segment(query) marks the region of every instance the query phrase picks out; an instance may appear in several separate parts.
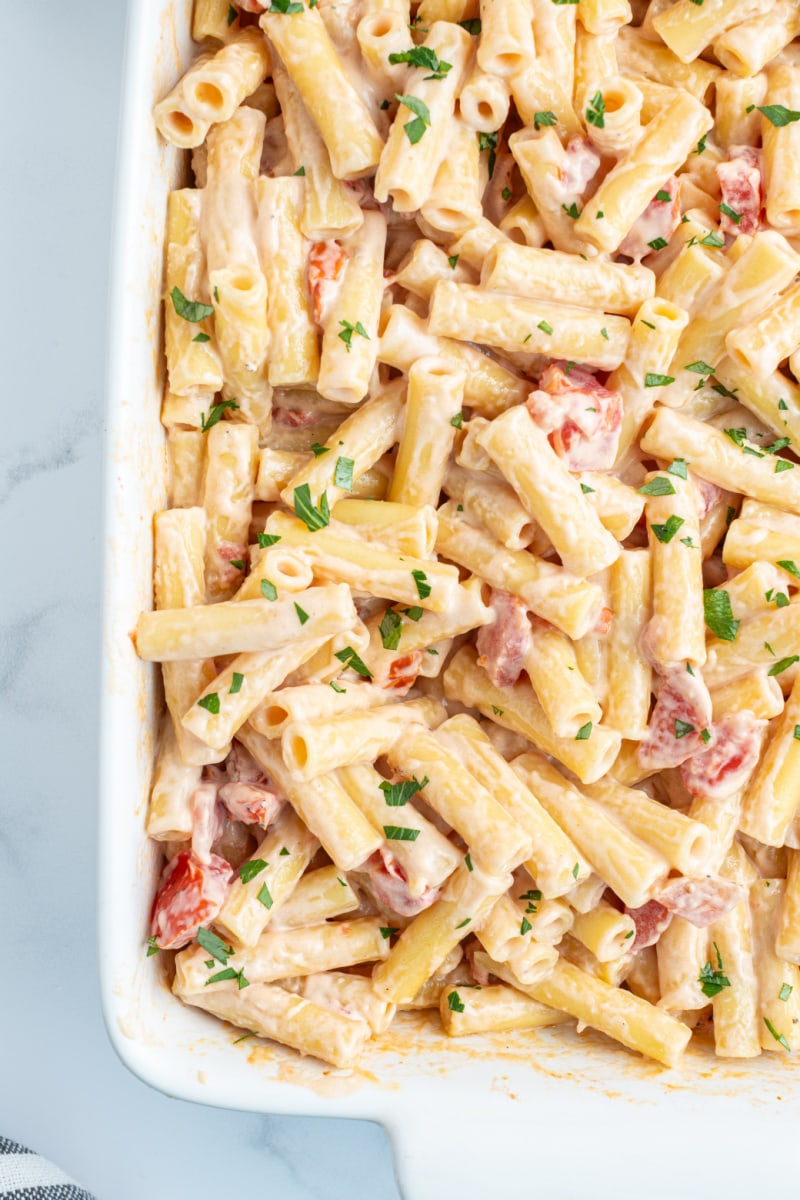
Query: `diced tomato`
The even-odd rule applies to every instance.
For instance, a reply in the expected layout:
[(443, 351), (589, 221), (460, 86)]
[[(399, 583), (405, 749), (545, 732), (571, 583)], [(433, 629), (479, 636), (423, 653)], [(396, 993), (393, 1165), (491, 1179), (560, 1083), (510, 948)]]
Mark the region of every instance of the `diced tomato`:
[(630, 950), (638, 950), (655, 944), (671, 921), (672, 913), (662, 904), (656, 900), (650, 900), (640, 907), (634, 909), (626, 908), (625, 912), (633, 919), (636, 931), (635, 936), (631, 944)]
[(650, 720), (647, 737), (639, 744), (638, 755), (640, 765), (648, 771), (678, 766), (704, 748), (703, 732), (708, 732), (711, 723), (712, 709), (709, 693), (698, 671), (690, 673), (684, 664), (678, 664), (666, 671)]
[[(619, 253), (638, 260), (663, 247), (660, 242), (668, 242), (680, 222), (680, 182), (672, 175), (656, 194), (634, 224), (619, 247)], [(670, 199), (659, 199), (658, 195), (666, 192)]]
[(701, 521), (716, 506), (723, 494), (723, 490), (716, 485), (693, 474), (692, 478), (698, 493), (699, 499), (699, 503), (698, 516)]
[(608, 634), (612, 626), (614, 614), (612, 609), (604, 606), (601, 611), (600, 615), (591, 631), (591, 633), (597, 636), (604, 636)]
[(482, 945), (475, 939), (473, 938), (468, 940), (464, 952), (470, 971), (475, 982), (480, 987), (484, 987), (489, 986), (492, 977), (489, 972), (475, 961), (475, 953), (482, 950)]
[(241, 742), (234, 740), (227, 758), (224, 763), (224, 769), (225, 779), (235, 782), (266, 784), (267, 778), (262, 769), (251, 754)]
[(744, 889), (737, 884), (723, 879), (708, 876), (701, 878), (680, 877), (669, 881), (658, 890), (657, 901), (673, 914), (681, 917), (697, 927), (704, 928), (718, 920), (743, 900), (746, 894)]
[(307, 279), (311, 297), (314, 320), (319, 326), (323, 325), (333, 299), (338, 292), (349, 256), (342, 246), (336, 240), (314, 243), (309, 252), (307, 263)]
[(272, 415), (274, 424), (290, 428), (305, 428), (316, 424), (319, 415), (312, 409), (289, 409), (280, 407), (274, 409)]
[(492, 624), (481, 627), (477, 636), (477, 646), (480, 664), (496, 687), (510, 687), (516, 682), (523, 668), (525, 656), (531, 645), (531, 627), (524, 602), (517, 597), (503, 591), (493, 590), (490, 603), (496, 617)]
[(404, 694), (415, 684), (423, 659), (423, 651), (418, 649), (394, 659), (389, 666), (387, 677), (381, 684), (384, 689), (396, 691), (400, 694)]
[(233, 873), (232, 868), (225, 860), (212, 854), (207, 862), (201, 861), (193, 852), (181, 851), (165, 867), (151, 913), (151, 933), (160, 949), (177, 949), (188, 944), (196, 935), (199, 927), (213, 921), (223, 905)]
[(573, 135), (567, 143), (565, 164), (561, 174), (561, 180), (565, 193), (572, 199), (581, 198), (598, 171), (601, 161), (601, 156), (588, 140), (578, 135)]
[(207, 863), (211, 857), (211, 848), (223, 832), (225, 817), (218, 799), (218, 788), (214, 782), (202, 782), (195, 790), (191, 798), (192, 822), (192, 852), (202, 862)]
[(221, 586), (232, 587), (241, 582), (243, 578), (242, 568), (231, 564), (238, 562), (247, 563), (249, 555), (249, 549), (246, 543), (237, 544), (225, 542), (220, 544), (217, 548), (217, 554), (221, 562), (218, 572), (218, 581)]
[(744, 786), (758, 762), (767, 722), (756, 718), (750, 711), (744, 710), (740, 712), (727, 714), (712, 726), (710, 743), (680, 767), (683, 785), (692, 796), (720, 799), (731, 795)]
[(437, 887), (426, 888), (419, 897), (411, 897), (405, 873), (393, 854), (385, 848), (381, 848), (367, 860), (359, 870), (364, 871), (368, 876), (370, 889), (377, 904), (400, 916), (412, 917), (431, 906), (438, 897), (441, 889)]
[(723, 234), (735, 236), (739, 234), (755, 235), (759, 226), (763, 195), (759, 152), (750, 146), (732, 146), (729, 150), (729, 161), (716, 164), (715, 169), (721, 189), (722, 203), (735, 215), (731, 216), (722, 206), (720, 212), (720, 229)]
[(616, 460), (622, 419), (622, 400), (620, 394), (604, 387), (590, 371), (576, 366), (569, 369), (569, 373), (558, 363), (552, 363), (542, 374), (538, 389), (528, 396), (527, 408), (536, 424), (546, 433), (553, 448), (571, 471), (610, 469)]
[(284, 803), (283, 799), (265, 787), (260, 785), (237, 782), (223, 784), (219, 791), (219, 796), (232, 819), (248, 824), (256, 824), (265, 830), (276, 819)]

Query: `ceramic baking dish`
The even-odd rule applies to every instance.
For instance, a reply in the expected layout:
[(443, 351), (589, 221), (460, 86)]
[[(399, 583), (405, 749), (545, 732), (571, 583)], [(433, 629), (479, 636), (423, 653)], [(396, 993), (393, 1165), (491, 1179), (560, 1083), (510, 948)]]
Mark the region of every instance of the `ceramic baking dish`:
[(104, 663), (101, 747), (99, 936), (103, 1006), (110, 1037), (121, 1059), (140, 1078), (169, 1095), (207, 1104), (272, 1113), (368, 1118), (383, 1123), (392, 1140), (402, 1189), (407, 1200), (480, 1197), (619, 1200), (720, 1196), (733, 1200), (767, 1190), (795, 1194), (800, 1082), (794, 1062), (766, 1055), (753, 1063), (720, 1064), (705, 1050), (690, 1050), (684, 1069), (669, 1072), (634, 1056), (590, 1033), (580, 1036), (566, 1029), (449, 1042), (425, 1017), (410, 1018), (384, 1036), (356, 1072), (339, 1072), (255, 1039), (238, 1043), (231, 1027), (181, 1004), (167, 991), (159, 958), (145, 958), (146, 923), (157, 868), (156, 847), (145, 838), (144, 818), (160, 699), (153, 667), (137, 660), (129, 637), (140, 609), (151, 606), (151, 513), (165, 504), (165, 454), (159, 411), (163, 380), (161, 337), (162, 244), (167, 191), (181, 181), (184, 158), (159, 140), (150, 118), (151, 103), (168, 89), (191, 59), (190, 0), (130, 0), (126, 68), (121, 121), (112, 284), (107, 421)]

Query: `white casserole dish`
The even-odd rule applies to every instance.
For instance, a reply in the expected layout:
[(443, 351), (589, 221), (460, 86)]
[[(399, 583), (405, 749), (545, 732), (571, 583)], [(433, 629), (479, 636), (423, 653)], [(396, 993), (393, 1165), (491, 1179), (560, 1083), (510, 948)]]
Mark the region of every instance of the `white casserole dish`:
[(162, 243), (168, 190), (178, 182), (183, 157), (159, 140), (150, 117), (151, 104), (169, 88), (194, 55), (189, 33), (192, 0), (130, 0), (126, 74), (123, 96), (112, 282), (106, 478), (106, 561), (100, 823), (100, 963), (104, 1014), (113, 1044), (124, 1063), (144, 1081), (174, 1097), (208, 1104), (271, 1113), (369, 1118), (383, 1123), (393, 1141), (402, 1189), (408, 1200), (496, 1195), (515, 1200), (537, 1193), (549, 1200), (587, 1196), (631, 1200), (717, 1195), (731, 1200), (783, 1186), (795, 1176), (800, 1082), (794, 1061), (767, 1055), (752, 1063), (723, 1063), (706, 1050), (690, 1050), (683, 1070), (668, 1072), (591, 1034), (580, 1037), (564, 1027), (538, 1033), (449, 1041), (423, 1018), (391, 1029), (356, 1072), (339, 1072), (257, 1040), (234, 1043), (232, 1028), (178, 1002), (166, 988), (159, 959), (145, 958), (146, 926), (157, 868), (156, 847), (145, 837), (144, 818), (160, 698), (154, 668), (137, 660), (129, 636), (140, 609), (151, 606), (151, 513), (165, 504), (165, 457), (159, 410), (163, 379), (161, 334)]

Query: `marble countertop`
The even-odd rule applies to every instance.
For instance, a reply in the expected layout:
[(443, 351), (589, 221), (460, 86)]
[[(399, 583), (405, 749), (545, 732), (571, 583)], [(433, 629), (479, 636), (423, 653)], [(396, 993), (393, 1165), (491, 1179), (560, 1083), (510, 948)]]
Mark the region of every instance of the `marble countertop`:
[(259, 1193), (285, 1200), (399, 1200), (388, 1143), (380, 1127), (362, 1122), (271, 1117), (215, 1110), (167, 1099), (135, 1079), (117, 1060), (103, 1027), (97, 983), (95, 855), (101, 575), (101, 470), (107, 266), (125, 3), (74, 2), (16, 5), (4, 71), (0, 75), (4, 153), (0, 203), (4, 243), (0, 325), (5, 334), (5, 409), (0, 459), (4, 580), (0, 605), (0, 724), (6, 768), (0, 796), (0, 898), (4, 919), (0, 1133), (47, 1156), (103, 1200), (210, 1200), (220, 1195), (221, 1180), (259, 1183)]

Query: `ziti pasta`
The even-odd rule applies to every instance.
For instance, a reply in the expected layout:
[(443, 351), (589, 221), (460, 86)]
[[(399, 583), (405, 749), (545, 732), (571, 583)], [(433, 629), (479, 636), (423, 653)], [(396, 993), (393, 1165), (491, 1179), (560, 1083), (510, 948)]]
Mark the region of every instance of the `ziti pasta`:
[(721, 1057), (789, 1054), (800, 1045), (800, 454), (800, 19), (792, 3), (639, 3), (593, 0), (499, 0), (479, 6), (375, 4), (362, 0), (195, 0), (197, 59), (153, 112), (161, 136), (192, 153), (193, 181), (169, 197), (164, 307), (170, 508), (154, 515), (155, 601), (133, 633), (140, 656), (163, 664), (166, 709), (146, 825), (165, 857), (150, 917), (146, 954), (174, 957), (175, 996), (241, 1028), (342, 1068), (351, 1067), (404, 1008), (429, 1009), (448, 1038), (496, 1030), (535, 1056), (539, 1028), (578, 1021), (669, 1067), (677, 1063), (701, 1019)]

